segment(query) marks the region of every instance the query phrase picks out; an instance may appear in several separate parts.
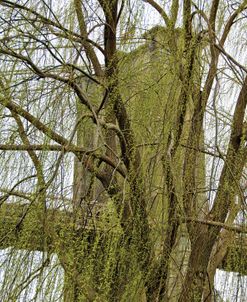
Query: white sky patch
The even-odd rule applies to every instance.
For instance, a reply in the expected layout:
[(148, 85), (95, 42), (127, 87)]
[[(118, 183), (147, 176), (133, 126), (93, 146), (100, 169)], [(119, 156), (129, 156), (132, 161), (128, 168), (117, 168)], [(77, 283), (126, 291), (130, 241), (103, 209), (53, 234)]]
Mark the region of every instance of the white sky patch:
[(219, 293), (224, 302), (246, 302), (247, 300), (247, 277), (233, 272), (226, 272), (221, 270), (217, 270), (216, 272), (215, 279), (215, 287), (216, 289)]

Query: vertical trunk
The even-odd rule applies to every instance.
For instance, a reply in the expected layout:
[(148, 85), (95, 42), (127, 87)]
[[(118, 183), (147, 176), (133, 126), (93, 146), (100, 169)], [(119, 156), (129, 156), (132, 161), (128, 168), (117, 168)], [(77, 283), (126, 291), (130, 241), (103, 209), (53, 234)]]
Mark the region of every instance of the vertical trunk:
[(78, 298), (78, 285), (77, 283), (68, 271), (65, 271), (64, 274), (64, 286), (63, 290), (64, 294), (63, 298), (63, 302), (75, 302), (79, 301)]
[[(90, 284), (85, 284), (85, 275), (84, 277), (85, 264), (82, 260), (85, 251), (84, 248), (84, 238), (88, 238), (88, 225), (90, 225), (90, 219), (92, 219), (92, 213), (96, 204), (95, 178), (87, 169), (87, 168), (75, 155), (74, 160), (73, 193), (72, 206), (73, 213), (71, 217), (69, 234), (62, 241), (61, 247), (58, 253), (59, 258), (64, 269), (64, 302), (73, 302), (94, 301), (95, 297), (95, 292), (90, 286)], [(76, 143), (78, 147), (84, 147), (88, 149), (93, 149), (97, 144), (97, 134), (95, 128), (90, 119), (84, 119), (80, 122), (84, 114), (84, 107), (78, 101), (76, 104), (78, 125), (76, 135)], [(96, 87), (92, 83), (84, 81), (86, 82), (82, 84), (87, 94), (96, 94)], [(91, 240), (88, 244), (90, 245)]]
[(63, 298), (63, 302), (91, 302), (95, 301), (96, 295), (96, 293), (93, 288), (90, 288), (90, 285), (85, 284), (84, 277), (83, 273), (76, 272), (67, 268), (64, 272), (64, 279)]
[[(95, 196), (93, 184), (91, 182), (91, 175), (83, 164), (79, 160), (76, 156), (74, 159), (74, 169), (73, 192), (73, 206), (75, 210), (82, 206), (86, 207), (85, 200), (88, 199), (93, 200)], [(93, 149), (95, 143), (94, 128), (91, 121), (84, 121), (78, 124), (77, 131), (77, 147), (85, 147), (85, 145), (87, 149)], [(83, 106), (79, 103), (77, 103), (77, 118), (80, 119), (83, 114)]]
[(183, 287), (182, 292), (178, 301), (181, 302), (201, 302), (204, 287), (204, 283), (207, 278), (207, 268), (210, 257), (211, 251), (214, 243), (212, 239), (208, 235), (209, 230), (207, 226), (202, 226), (194, 229), (194, 240), (191, 247), (191, 252), (188, 263), (188, 268), (186, 276), (183, 283)]
[[(214, 300), (214, 277), (216, 273), (216, 269), (221, 265), (222, 261), (226, 255), (229, 245), (231, 245), (233, 241), (236, 234), (235, 233), (231, 231), (224, 230), (220, 232), (220, 233), (218, 241), (215, 244), (213, 248), (207, 270), (208, 277), (205, 283), (205, 287), (204, 290), (203, 295), (205, 302), (213, 302)], [(227, 222), (225, 222), (229, 225), (233, 224), (234, 221), (239, 211), (239, 207), (237, 204), (236, 206), (232, 208), (228, 216)]]
[(61, 246), (58, 256), (62, 265), (64, 269), (64, 276), (63, 299), (64, 302), (82, 302), (95, 301), (96, 292), (90, 283), (87, 279), (84, 271), (86, 267), (82, 257), (86, 257), (85, 256), (82, 245), (82, 232), (78, 237), (78, 232), (75, 231), (74, 233), (70, 232), (70, 238), (64, 238), (63, 247)]

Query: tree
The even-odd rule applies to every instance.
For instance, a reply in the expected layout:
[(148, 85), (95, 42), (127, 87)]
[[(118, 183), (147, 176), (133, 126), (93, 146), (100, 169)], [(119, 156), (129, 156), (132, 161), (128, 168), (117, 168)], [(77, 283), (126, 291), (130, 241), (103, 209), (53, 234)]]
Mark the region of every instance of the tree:
[[(33, 272), (16, 271), (12, 277), (5, 277), (3, 287), (10, 292), (3, 297), (7, 301), (18, 300), (32, 281), (40, 277), (33, 299), (63, 299), (54, 295), (58, 285), (56, 281), (51, 288), (45, 280), (46, 267), (54, 263), (52, 259), (56, 254), (64, 273), (63, 300), (71, 301), (213, 301), (216, 296), (214, 289), (214, 278), (217, 267), (246, 273), (246, 262), (243, 255), (246, 250), (245, 203), (246, 126), (247, 85), (246, 68), (229, 47), (231, 38), (245, 26), (247, 1), (173, 1), (168, 5), (153, 1), (107, 1), (65, 1), (61, 5), (54, 1), (2, 1), (0, 53), (1, 63), (0, 83), (2, 172), (1, 189), (1, 250), (11, 247), (9, 256), (15, 260), (10, 272), (16, 268), (30, 267), (30, 263), (18, 259), (28, 258), (33, 251), (42, 251), (41, 265)], [(148, 8), (160, 16), (160, 24), (150, 29), (142, 22), (140, 8)], [(233, 89), (237, 92), (231, 96), (232, 113), (227, 113), (226, 89)], [(48, 278), (56, 278), (53, 271)]]

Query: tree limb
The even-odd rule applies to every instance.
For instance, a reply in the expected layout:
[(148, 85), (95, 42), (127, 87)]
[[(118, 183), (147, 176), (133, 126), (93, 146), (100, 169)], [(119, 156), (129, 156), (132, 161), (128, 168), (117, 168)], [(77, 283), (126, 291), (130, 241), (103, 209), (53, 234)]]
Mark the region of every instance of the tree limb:
[[(64, 36), (62, 33), (61, 36), (70, 40), (70, 36), (75, 37), (75, 39), (79, 39), (81, 43), (82, 42), (81, 38), (82, 38), (81, 34), (78, 34), (66, 28), (58, 22), (56, 22), (52, 20), (47, 18), (40, 14), (35, 10), (28, 7), (15, 2), (3, 0), (0, 3), (0, 5), (11, 8), (16, 8), (25, 11), (30, 14), (31, 12), (31, 14), (36, 17), (34, 19), (30, 18), (30, 21), (36, 22), (39, 20), (44, 24), (49, 25), (47, 26), (52, 26), (64, 32)], [(103, 53), (104, 53), (103, 49), (96, 43), (87, 37), (83, 37), (83, 39), (97, 48)], [(59, 35), (60, 34), (52, 32), (56, 35), (59, 36)]]
[[(9, 101), (3, 98), (0, 98), (0, 103), (7, 108), (16, 113), (20, 115), (27, 120), (39, 130), (62, 146), (61, 148), (66, 151), (66, 147), (72, 147), (73, 150), (77, 149), (78, 148), (67, 140), (67, 139), (55, 132), (51, 129), (45, 125), (38, 119), (22, 108), (22, 107), (11, 101)], [(94, 154), (94, 152), (92, 152), (92, 156), (100, 159), (108, 164), (118, 171), (123, 177), (125, 177), (125, 173), (118, 164), (114, 163), (108, 156)], [(93, 165), (89, 157), (85, 157), (85, 163), (87, 167), (88, 170), (96, 172), (94, 170), (94, 169)], [(81, 160), (81, 154), (87, 155), (88, 151), (89, 150), (85, 150), (80, 152), (75, 151), (75, 155), (79, 156)]]
[(82, 4), (80, 0), (74, 0), (74, 4), (78, 21), (81, 35), (82, 37), (82, 43), (86, 51), (86, 52), (92, 63), (96, 74), (97, 76), (102, 77), (104, 74), (96, 54), (91, 46), (87, 41), (88, 37), (85, 20), (84, 21), (84, 16), (82, 10)]
[(215, 25), (216, 17), (217, 13), (220, 0), (213, 0), (211, 7), (210, 13), (209, 20), (210, 25), (213, 32), (215, 35)]
[(47, 209), (46, 214), (47, 227), (49, 230), (49, 234), (44, 235), (43, 229), (42, 220), (43, 210), (40, 219), (36, 208), (30, 209), (24, 220), (20, 223), (25, 212), (30, 205), (29, 204), (23, 205), (12, 203), (10, 204), (3, 204), (0, 209), (0, 249), (3, 249), (11, 247), (18, 249), (23, 249), (44, 251), (44, 236), (47, 236), (47, 241), (49, 250), (53, 250), (55, 253), (56, 247), (56, 242), (60, 232), (65, 235), (66, 231), (69, 235), (69, 230), (68, 226), (70, 225), (71, 217), (71, 213), (53, 209)]
[(235, 232), (241, 234), (247, 234), (247, 227), (242, 226), (238, 225), (234, 226), (235, 225), (230, 225), (220, 222), (211, 220), (197, 219), (190, 217), (186, 218), (181, 219), (185, 222), (201, 224), (213, 226), (225, 229), (229, 231)]
[(150, 4), (161, 16), (165, 22), (165, 23), (168, 28), (170, 24), (170, 20), (164, 9), (156, 2), (153, 0), (143, 0), (143, 2), (146, 2)]

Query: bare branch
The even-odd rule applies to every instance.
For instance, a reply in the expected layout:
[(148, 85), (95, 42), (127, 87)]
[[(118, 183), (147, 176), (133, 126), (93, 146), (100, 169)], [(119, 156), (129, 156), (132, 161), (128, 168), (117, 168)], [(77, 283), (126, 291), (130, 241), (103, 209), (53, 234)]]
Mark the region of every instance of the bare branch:
[(82, 43), (87, 53), (89, 58), (90, 58), (94, 68), (95, 72), (97, 76), (102, 77), (104, 74), (96, 54), (91, 46), (87, 41), (86, 39), (88, 39), (88, 35), (85, 22), (83, 13), (82, 8), (82, 4), (80, 0), (74, 0), (74, 3), (78, 21), (81, 34), (82, 38)]
[(194, 223), (207, 225), (214, 226), (221, 229), (222, 228), (227, 230), (230, 231), (242, 234), (247, 234), (247, 227), (242, 226), (238, 225), (229, 225), (221, 222), (209, 220), (198, 219), (187, 217), (189, 218), (184, 218), (183, 221), (185, 221), (187, 223)]
[(210, 12), (209, 21), (211, 28), (214, 34), (215, 34), (215, 25), (216, 17), (219, 5), (220, 0), (214, 0), (212, 3)]
[(43, 16), (36, 11), (26, 6), (15, 3), (11, 1), (1, 0), (0, 5), (12, 8), (16, 8), (28, 12), (26, 13), (31, 13), (34, 17), (34, 19), (30, 18), (34, 23), (38, 21), (40, 21), (48, 26), (52, 26), (57, 29), (62, 31), (61, 32), (63, 33), (57, 33), (53, 31), (52, 32), (53, 34), (66, 38), (70, 40), (74, 38), (78, 42), (82, 43), (83, 40), (86, 41), (91, 44), (95, 47), (98, 48), (104, 55), (104, 50), (96, 43), (87, 37), (82, 37), (81, 34), (78, 34), (68, 29), (62, 25), (58, 22), (56, 22)]
[(233, 25), (235, 20), (240, 13), (244, 11), (247, 7), (247, 0), (244, 0), (243, 2), (238, 8), (229, 18), (225, 26), (223, 33), (221, 37), (220, 42), (219, 44), (223, 47), (226, 40), (228, 36), (232, 26)]
[(235, 60), (230, 54), (226, 52), (224, 48), (217, 44), (214, 44), (215, 47), (229, 60), (238, 67), (242, 70), (247, 74), (247, 68)]
[(142, 0), (145, 2), (149, 3), (161, 16), (165, 22), (166, 26), (169, 27), (170, 21), (170, 20), (167, 14), (163, 8), (156, 2), (153, 0)]
[[(67, 139), (55, 132), (51, 129), (45, 125), (38, 119), (25, 110), (20, 106), (13, 102), (5, 99), (0, 98), (0, 103), (12, 111), (22, 116), (38, 129), (50, 138), (55, 141), (61, 145), (63, 150), (66, 150), (66, 147), (72, 146), (71, 147), (76, 149), (77, 147), (68, 141)], [(125, 172), (108, 157), (107, 156), (99, 155), (92, 153), (93, 156), (100, 159), (108, 164), (118, 171), (124, 178), (125, 176)], [(89, 158), (87, 158), (86, 163), (87, 169), (94, 172), (94, 168)], [(82, 153), (87, 154), (88, 150), (84, 150), (84, 152), (79, 152)], [(78, 154), (77, 151), (75, 154), (79, 155)]]

